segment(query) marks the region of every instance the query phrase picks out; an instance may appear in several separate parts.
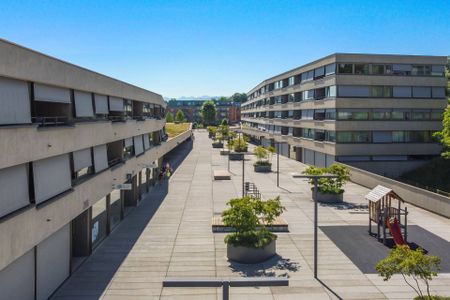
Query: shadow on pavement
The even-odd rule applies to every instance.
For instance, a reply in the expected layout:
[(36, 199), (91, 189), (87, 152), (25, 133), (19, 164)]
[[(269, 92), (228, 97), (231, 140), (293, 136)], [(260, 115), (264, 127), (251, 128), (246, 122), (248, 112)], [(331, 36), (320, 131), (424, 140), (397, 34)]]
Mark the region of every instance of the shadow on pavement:
[(296, 272), (300, 267), (298, 263), (282, 257), (280, 255), (276, 255), (268, 260), (262, 263), (256, 264), (245, 264), (239, 263), (229, 260), (230, 265), (229, 266), (233, 273), (237, 273), (245, 277), (289, 277), (289, 272)]

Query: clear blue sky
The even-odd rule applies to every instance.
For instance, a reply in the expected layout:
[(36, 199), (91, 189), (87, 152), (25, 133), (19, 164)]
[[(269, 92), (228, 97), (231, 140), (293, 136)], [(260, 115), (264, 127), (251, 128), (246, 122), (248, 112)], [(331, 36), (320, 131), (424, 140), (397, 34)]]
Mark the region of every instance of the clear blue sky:
[(230, 95), (235, 92), (246, 92), (264, 79), (334, 52), (423, 54), (430, 55), (450, 55), (450, 1), (443, 0), (423, 1), (362, 0), (296, 1), (275, 0), (171, 1), (126, 1), (122, 0), (106, 1), (42, 1), (2, 1), (0, 12), (0, 27), (1, 37), (36, 50), (157, 92), (167, 97), (213, 95)]

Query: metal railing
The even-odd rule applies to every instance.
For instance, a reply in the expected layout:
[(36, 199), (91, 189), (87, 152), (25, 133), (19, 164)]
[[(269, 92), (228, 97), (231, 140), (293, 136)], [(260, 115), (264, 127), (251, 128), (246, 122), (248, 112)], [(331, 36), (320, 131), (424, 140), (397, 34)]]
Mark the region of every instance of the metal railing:
[(416, 187), (430, 191), (450, 198), (450, 192), (445, 191), (435, 188), (425, 185), (421, 184), (417, 182), (405, 179), (401, 179), (401, 178), (396, 180)]
[(247, 196), (251, 196), (258, 199), (261, 199), (261, 194), (254, 183), (249, 182), (245, 182), (244, 195)]
[(289, 280), (284, 278), (257, 278), (247, 278), (225, 279), (176, 279), (178, 278), (171, 279), (167, 279), (163, 280), (163, 287), (218, 287), (222, 287), (223, 293), (223, 300), (229, 300), (229, 287), (249, 287), (272, 286), (289, 286)]
[(36, 117), (32, 117), (32, 123), (38, 124), (39, 126), (44, 127), (55, 126), (70, 125), (69, 118), (66, 116), (40, 116)]

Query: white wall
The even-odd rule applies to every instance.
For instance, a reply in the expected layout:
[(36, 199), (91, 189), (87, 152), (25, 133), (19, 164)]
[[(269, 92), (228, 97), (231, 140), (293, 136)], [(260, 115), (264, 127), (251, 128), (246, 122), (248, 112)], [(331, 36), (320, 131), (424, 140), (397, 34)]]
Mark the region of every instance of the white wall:
[(35, 274), (34, 270), (35, 268), (34, 249), (32, 249), (17, 259), (0, 272), (0, 299), (9, 300), (34, 300), (35, 280)]

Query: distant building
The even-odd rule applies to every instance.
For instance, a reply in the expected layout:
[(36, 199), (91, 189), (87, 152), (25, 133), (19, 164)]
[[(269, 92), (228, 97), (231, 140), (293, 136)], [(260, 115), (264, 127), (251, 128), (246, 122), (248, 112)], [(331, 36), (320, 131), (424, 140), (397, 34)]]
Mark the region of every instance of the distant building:
[(280, 153), (308, 164), (323, 167), (338, 161), (387, 176), (395, 177), (403, 172), (413, 169), (440, 153), (442, 147), (432, 138), (432, 134), (442, 128), (442, 114), (447, 105), (445, 90), (447, 82), (444, 76), (444, 67), (447, 62), (447, 56), (431, 56), (348, 54), (334, 54), (265, 80), (248, 92), (248, 101), (242, 104), (244, 132), (266, 145), (280, 143)]
[[(182, 110), (185, 115), (186, 119), (190, 122), (202, 122), (201, 110), (203, 103), (210, 100), (172, 100), (168, 102), (167, 111), (172, 113), (175, 116), (178, 110)], [(240, 122), (240, 103), (235, 102), (225, 101), (212, 100), (216, 106), (216, 122), (219, 123), (224, 119), (226, 119), (232, 124)]]

